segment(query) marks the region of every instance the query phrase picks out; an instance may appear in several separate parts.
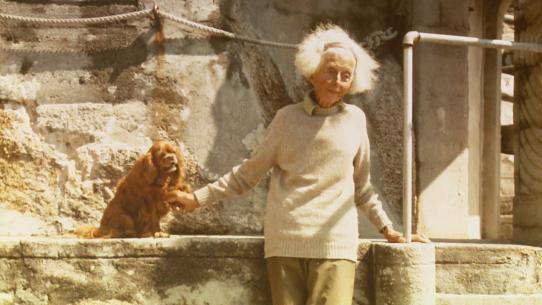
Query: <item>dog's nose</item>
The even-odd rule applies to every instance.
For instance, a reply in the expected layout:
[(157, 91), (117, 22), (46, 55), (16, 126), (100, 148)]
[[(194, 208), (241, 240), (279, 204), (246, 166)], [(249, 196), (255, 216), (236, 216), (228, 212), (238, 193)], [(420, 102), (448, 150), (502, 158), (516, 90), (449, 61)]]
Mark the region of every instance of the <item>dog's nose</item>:
[(177, 159), (175, 155), (176, 154), (169, 154), (165, 156), (165, 160), (171, 165), (173, 165), (177, 163)]

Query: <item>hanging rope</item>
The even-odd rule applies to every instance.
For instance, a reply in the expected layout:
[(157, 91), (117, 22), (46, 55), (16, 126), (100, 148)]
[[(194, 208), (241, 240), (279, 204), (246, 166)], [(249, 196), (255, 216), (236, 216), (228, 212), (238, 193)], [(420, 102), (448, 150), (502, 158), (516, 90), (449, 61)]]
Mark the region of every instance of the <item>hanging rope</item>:
[(171, 14), (158, 11), (159, 15), (164, 18), (184, 25), (195, 29), (201, 31), (206, 32), (212, 35), (217, 36), (225, 37), (230, 39), (262, 45), (281, 48), (286, 48), (297, 49), (297, 44), (292, 44), (276, 42), (251, 38), (244, 36), (239, 35), (219, 29), (211, 27), (205, 25), (190, 21), (184, 18), (176, 16)]
[[(11, 15), (0, 13), (0, 21), (30, 23), (48, 25), (79, 25), (100, 24), (120, 21), (138, 18), (145, 16), (150, 17), (155, 16), (159, 16), (166, 19), (208, 34), (212, 36), (224, 37), (232, 40), (279, 48), (297, 49), (297, 44), (284, 43), (252, 38), (240, 35), (188, 20), (182, 17), (160, 11), (156, 5), (154, 8), (133, 12), (109, 16), (86, 18), (53, 19), (49, 18), (40, 18)], [(89, 47), (78, 49), (47, 49), (10, 47), (0, 46), (1, 51), (9, 52), (32, 53), (53, 53), (57, 54), (68, 53), (79, 53), (102, 52), (123, 49), (129, 46), (116, 46), (96, 48)], [(379, 30), (368, 35), (362, 42), (362, 46), (371, 49), (375, 49), (383, 43), (396, 37), (398, 33), (392, 27), (384, 31)]]
[(4, 20), (10, 22), (19, 22), (40, 24), (49, 25), (65, 25), (100, 24), (132, 19), (141, 17), (146, 15), (149, 16), (151, 15), (152, 9), (148, 9), (139, 11), (115, 15), (99, 17), (87, 18), (73, 18), (63, 19), (41, 18), (30, 17), (10, 15), (0, 13), (0, 20)]

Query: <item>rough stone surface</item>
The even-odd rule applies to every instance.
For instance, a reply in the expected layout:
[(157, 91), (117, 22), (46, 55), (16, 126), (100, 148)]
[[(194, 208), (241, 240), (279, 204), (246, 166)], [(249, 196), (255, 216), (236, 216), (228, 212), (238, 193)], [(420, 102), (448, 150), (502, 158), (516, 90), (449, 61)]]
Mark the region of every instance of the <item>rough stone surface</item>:
[[(514, 228), (513, 234), (515, 241), (536, 245), (542, 245), (542, 224), (540, 220), (542, 216), (542, 203), (539, 199), (542, 194), (542, 184), (540, 178), (542, 174), (540, 163), (542, 152), (542, 145), (540, 145), (540, 136), (542, 132), (542, 122), (541, 118), (542, 110), (539, 103), (541, 94), (539, 89), (541, 84), (541, 73), (540, 66), (542, 59), (541, 53), (527, 52), (514, 52), (513, 57), (514, 67), (516, 67), (514, 93), (514, 119), (515, 127), (514, 132), (515, 178), (514, 218), (513, 222)], [(542, 38), (539, 34), (540, 22), (542, 18), (542, 2), (536, 1), (521, 0), (516, 2), (515, 19), (517, 23), (515, 30), (516, 41), (524, 43), (538, 44), (542, 43)]]
[(503, 305), (537, 305), (542, 304), (542, 294), (524, 295), (519, 294), (501, 295), (463, 295), (441, 294), (437, 294), (436, 304), (439, 305), (496, 305), (494, 304)]
[(542, 292), (542, 252), (541, 248), (525, 246), (503, 245), (463, 244), (439, 244), (436, 248), (436, 266), (437, 272), (436, 285), (438, 293), (463, 294), (529, 294)]
[[(0, 238), (0, 304), (183, 304), (200, 305), (241, 304), (266, 305), (271, 304), (263, 256), (263, 237), (240, 236), (176, 236), (164, 239), (144, 239), (90, 240), (51, 238)], [(356, 289), (354, 304), (372, 304), (372, 260), (370, 242), (362, 242), (359, 249), (360, 262), (357, 268)]]
[(375, 265), (375, 304), (380, 305), (420, 304), (431, 305), (435, 302), (435, 244), (396, 244), (378, 243), (374, 245)]
[[(161, 239), (146, 238), (136, 239), (89, 240), (53, 237), (44, 237), (0, 237), (0, 304), (189, 304), (193, 305), (216, 304), (236, 304), (269, 305), (270, 299), (263, 250), (263, 236), (173, 236)], [(457, 305), (486, 305), (488, 300), (494, 300), (496, 304), (539, 304), (542, 257), (540, 248), (521, 246), (490, 244), (461, 244), (447, 243), (398, 245), (360, 240), (354, 299), (354, 305), (378, 305), (378, 296), (387, 295), (390, 302), (402, 293), (399, 288), (413, 289), (415, 281), (423, 278), (425, 285), (417, 287), (425, 292), (437, 289), (436, 304)], [(433, 282), (422, 276), (433, 267)]]
[[(0, 52), (0, 170), (0, 206), (22, 221), (33, 221), (25, 230), (10, 226), (12, 221), (0, 217), (0, 226), (7, 229), (0, 235), (50, 235), (63, 234), (80, 224), (97, 224), (107, 203), (113, 196), (116, 183), (127, 171), (137, 156), (146, 151), (154, 139), (167, 139), (181, 146), (185, 154), (189, 180), (195, 189), (216, 179), (246, 158), (259, 142), (267, 125), (280, 107), (298, 101), (307, 86), (293, 68), (293, 50), (277, 49), (213, 38), (169, 21), (158, 24), (149, 18), (141, 18), (104, 25), (59, 26), (7, 23), (0, 28), (0, 42), (3, 46), (31, 50), (54, 50), (60, 52)], [(309, 2), (263, 1), (156, 0), (162, 11), (248, 36), (293, 43), (299, 42), (306, 32), (320, 22), (327, 20), (335, 22), (351, 31), (356, 39), (361, 40), (369, 33), (392, 26), (400, 30), (405, 14), (403, 0), (344, 2), (331, 4), (326, 1)], [(369, 94), (353, 97), (350, 101), (367, 111), (373, 148), (372, 178), (397, 228), (401, 228), (399, 213), (401, 200), (400, 155), (400, 90), (401, 70), (395, 57), (400, 50), (396, 40), (383, 45), (375, 54), (382, 66), (377, 88)], [(162, 222), (166, 231), (181, 234), (261, 234), (267, 186), (265, 179), (245, 197), (208, 206), (190, 214), (171, 214)], [(94, 17), (131, 12), (139, 9), (131, 2), (27, 2), (0, 0), (0, 13), (26, 16), (60, 18)], [(361, 236), (379, 236), (364, 216), (360, 216)], [(116, 48), (100, 52), (79, 51)]]

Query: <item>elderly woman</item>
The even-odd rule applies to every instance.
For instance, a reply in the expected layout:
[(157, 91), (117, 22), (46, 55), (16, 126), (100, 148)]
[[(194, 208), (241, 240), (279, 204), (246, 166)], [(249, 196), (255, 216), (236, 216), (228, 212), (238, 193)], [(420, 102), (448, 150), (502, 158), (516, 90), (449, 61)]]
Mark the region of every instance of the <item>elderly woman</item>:
[(308, 304), (351, 305), (352, 301), (358, 243), (358, 219), (357, 208), (361, 209), (378, 230), (391, 242), (404, 241), (400, 233), (394, 230), (370, 183), (369, 144), (364, 113), (358, 107), (343, 103), (343, 97), (347, 94), (359, 93), (372, 88), (377, 64), (368, 54), (339, 27), (324, 24), (308, 35), (301, 44), (295, 60), (296, 67), (313, 87), (300, 103), (289, 105), (279, 110), (268, 127), (263, 141), (250, 157), (217, 181), (202, 188), (191, 194), (181, 193), (176, 204), (188, 212), (201, 205), (243, 194), (253, 188), (268, 171), (272, 169), (264, 226), (265, 238), (265, 254), (271, 288), (273, 304)]

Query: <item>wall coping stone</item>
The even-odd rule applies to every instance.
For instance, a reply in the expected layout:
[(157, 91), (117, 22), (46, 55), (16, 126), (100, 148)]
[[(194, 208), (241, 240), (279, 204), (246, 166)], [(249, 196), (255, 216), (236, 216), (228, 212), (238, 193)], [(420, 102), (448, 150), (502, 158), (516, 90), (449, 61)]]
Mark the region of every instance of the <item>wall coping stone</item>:
[[(139, 257), (165, 257), (169, 256), (182, 257), (233, 257), (264, 258), (263, 247), (265, 237), (254, 235), (172, 235), (168, 238), (111, 239), (84, 239), (69, 237), (30, 237), (0, 236), (0, 258), (104, 258)], [(499, 252), (505, 254), (510, 251), (531, 252), (542, 252), (542, 248), (524, 245), (484, 243), (435, 242), (436, 254), (436, 263), (443, 259), (442, 255), (456, 253), (477, 253), (484, 254)], [(386, 243), (381, 239), (360, 239), (358, 255), (361, 259), (370, 250), (373, 243)], [(479, 259), (488, 258), (484, 255), (478, 255)]]

